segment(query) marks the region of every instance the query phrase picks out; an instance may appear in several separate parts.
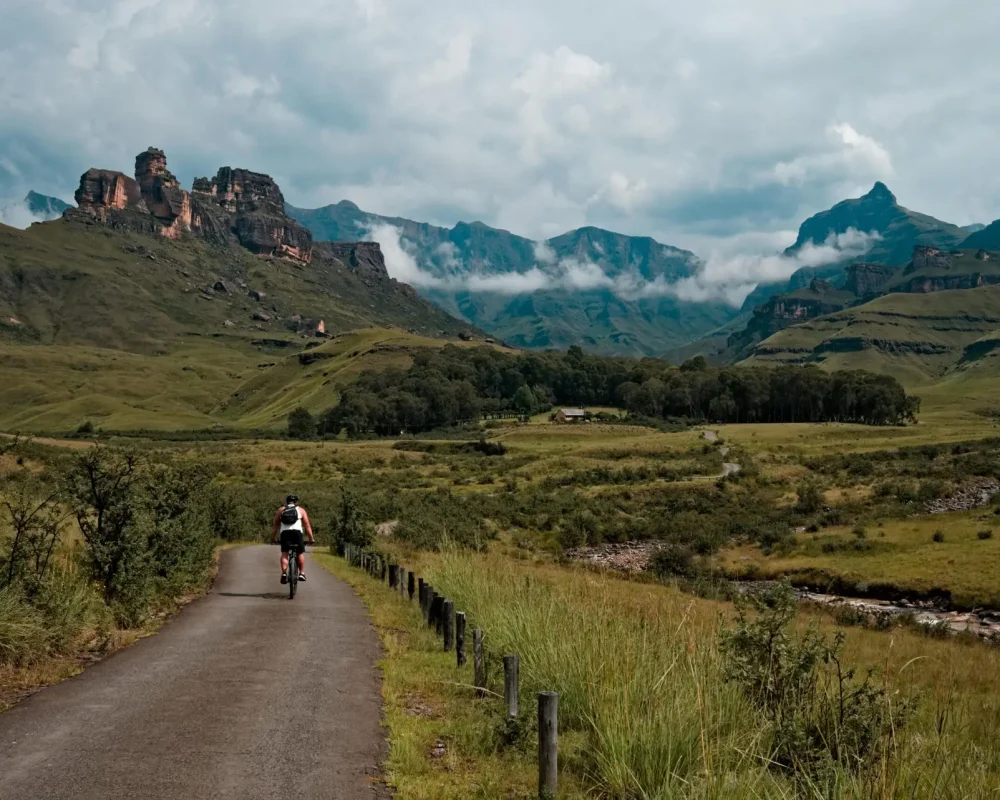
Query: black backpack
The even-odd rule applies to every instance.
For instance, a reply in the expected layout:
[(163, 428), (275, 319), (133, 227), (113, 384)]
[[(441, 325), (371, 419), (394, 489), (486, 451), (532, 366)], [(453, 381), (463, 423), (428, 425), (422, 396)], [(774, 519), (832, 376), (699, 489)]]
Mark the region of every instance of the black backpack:
[(293, 505), (290, 505), (285, 507), (280, 516), (281, 523), (287, 525), (294, 525), (299, 519), (299, 513), (297, 507)]

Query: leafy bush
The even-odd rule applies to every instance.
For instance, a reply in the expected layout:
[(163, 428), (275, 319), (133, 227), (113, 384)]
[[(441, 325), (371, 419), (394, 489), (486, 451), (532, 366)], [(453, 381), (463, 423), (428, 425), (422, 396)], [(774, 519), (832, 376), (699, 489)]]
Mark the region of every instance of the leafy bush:
[(992, 539), (993, 535), (993, 531), (990, 529), (985, 529), (977, 532), (977, 538), (980, 540), (987, 540)]
[(945, 541), (945, 537), (943, 531), (939, 530), (934, 532), (932, 538), (933, 542), (938, 543), (942, 543)]
[(691, 578), (695, 577), (698, 571), (694, 561), (693, 552), (685, 546), (671, 543), (665, 543), (657, 548), (651, 557), (649, 569), (656, 575), (662, 578), (678, 577)]
[(720, 646), (726, 680), (738, 684), (749, 701), (770, 720), (773, 752), (772, 763), (775, 768), (792, 774), (803, 787), (825, 787), (818, 795), (826, 797), (839, 769), (852, 773), (875, 772), (896, 754), (896, 737), (911, 714), (910, 706), (898, 703), (875, 678), (874, 668), (869, 668), (864, 679), (856, 679), (856, 669), (843, 666), (840, 655), (844, 640), (843, 631), (827, 640), (813, 623), (799, 639), (790, 632), (797, 605), (794, 594), (788, 585), (775, 585), (750, 598), (757, 614), (751, 619), (745, 603), (739, 604), (735, 628), (723, 630)]

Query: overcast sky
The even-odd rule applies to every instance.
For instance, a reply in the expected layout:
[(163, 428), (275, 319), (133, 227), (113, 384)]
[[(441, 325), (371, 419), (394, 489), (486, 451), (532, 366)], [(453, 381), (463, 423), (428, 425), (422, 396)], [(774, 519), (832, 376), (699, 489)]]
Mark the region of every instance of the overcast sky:
[(445, 224), (474, 218), (537, 239), (590, 223), (699, 251), (768, 250), (785, 244), (802, 218), (884, 180), (904, 205), (963, 225), (1000, 217), (1000, 106), (998, 102), (1000, 5), (983, 0), (955, 3), (925, 0), (701, 0), (695, 3), (625, 0), (0, 0), (0, 200), (34, 189), (71, 200), (79, 175), (91, 165), (131, 172), (135, 154), (150, 145), (161, 147), (184, 184), (223, 165), (242, 166), (274, 175), (291, 204), (311, 207), (349, 198), (367, 210)]

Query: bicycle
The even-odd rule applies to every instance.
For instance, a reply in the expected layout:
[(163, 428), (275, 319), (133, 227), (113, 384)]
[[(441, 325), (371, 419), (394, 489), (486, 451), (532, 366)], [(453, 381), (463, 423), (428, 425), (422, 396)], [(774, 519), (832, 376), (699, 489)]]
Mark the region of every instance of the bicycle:
[(299, 573), (298, 560), (299, 548), (293, 545), (289, 550), (288, 556), (289, 556), (287, 573), (289, 592), (289, 600), (294, 599), (296, 593), (299, 580)]

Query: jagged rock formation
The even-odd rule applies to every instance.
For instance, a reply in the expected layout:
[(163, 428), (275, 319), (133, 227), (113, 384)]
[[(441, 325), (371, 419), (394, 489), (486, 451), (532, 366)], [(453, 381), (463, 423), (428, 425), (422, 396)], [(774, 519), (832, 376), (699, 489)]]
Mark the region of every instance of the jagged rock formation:
[(255, 254), (289, 258), (304, 263), (311, 261), (313, 248), (311, 232), (284, 214), (284, 198), (279, 188), (269, 176), (243, 169), (224, 167), (219, 169), (214, 179), (198, 178), (193, 185), (194, 210), (193, 221), (195, 231), (213, 241), (235, 239), (241, 245)]
[(923, 293), (974, 288), (1000, 283), (1000, 267), (994, 253), (981, 249), (977, 251), (963, 250), (947, 251), (925, 246), (914, 247), (913, 258), (899, 276), (884, 287), (886, 291), (913, 293)]
[(284, 214), (284, 199), (279, 188), (269, 176), (242, 169), (221, 168), (214, 179), (196, 178), (191, 194), (184, 190), (169, 169), (164, 151), (150, 148), (136, 157), (135, 180), (115, 171), (92, 169), (84, 173), (75, 196), (79, 208), (66, 212), (70, 218), (90, 218), (117, 228), (177, 238), (188, 231), (215, 244), (238, 244), (257, 255), (287, 258), (302, 263), (308, 263), (312, 257), (313, 246), (311, 232)]
[(847, 276), (844, 289), (859, 298), (876, 297), (881, 289), (896, 271), (895, 267), (869, 262), (861, 262), (850, 265), (847, 270)]
[(78, 206), (81, 210), (94, 216), (105, 222), (112, 211), (138, 207), (141, 201), (141, 192), (137, 182), (120, 172), (92, 168), (81, 176), (80, 184), (74, 196)]
[(190, 230), (191, 224), (191, 207), (189, 194), (181, 188), (180, 184), (166, 166), (166, 157), (163, 151), (151, 147), (136, 157), (135, 171), (136, 181), (147, 210), (163, 224), (162, 234), (170, 238), (178, 238), (182, 232)]
[(356, 272), (364, 279), (379, 281), (390, 279), (379, 243), (375, 242), (324, 242), (317, 245), (317, 256), (321, 253), (323, 258), (339, 260)]
[(856, 300), (853, 293), (838, 289), (825, 280), (814, 278), (806, 288), (785, 294), (775, 296), (754, 310), (752, 318), (744, 329), (732, 334), (727, 341), (727, 348), (739, 355), (747, 353), (749, 348), (785, 328), (841, 310)]

